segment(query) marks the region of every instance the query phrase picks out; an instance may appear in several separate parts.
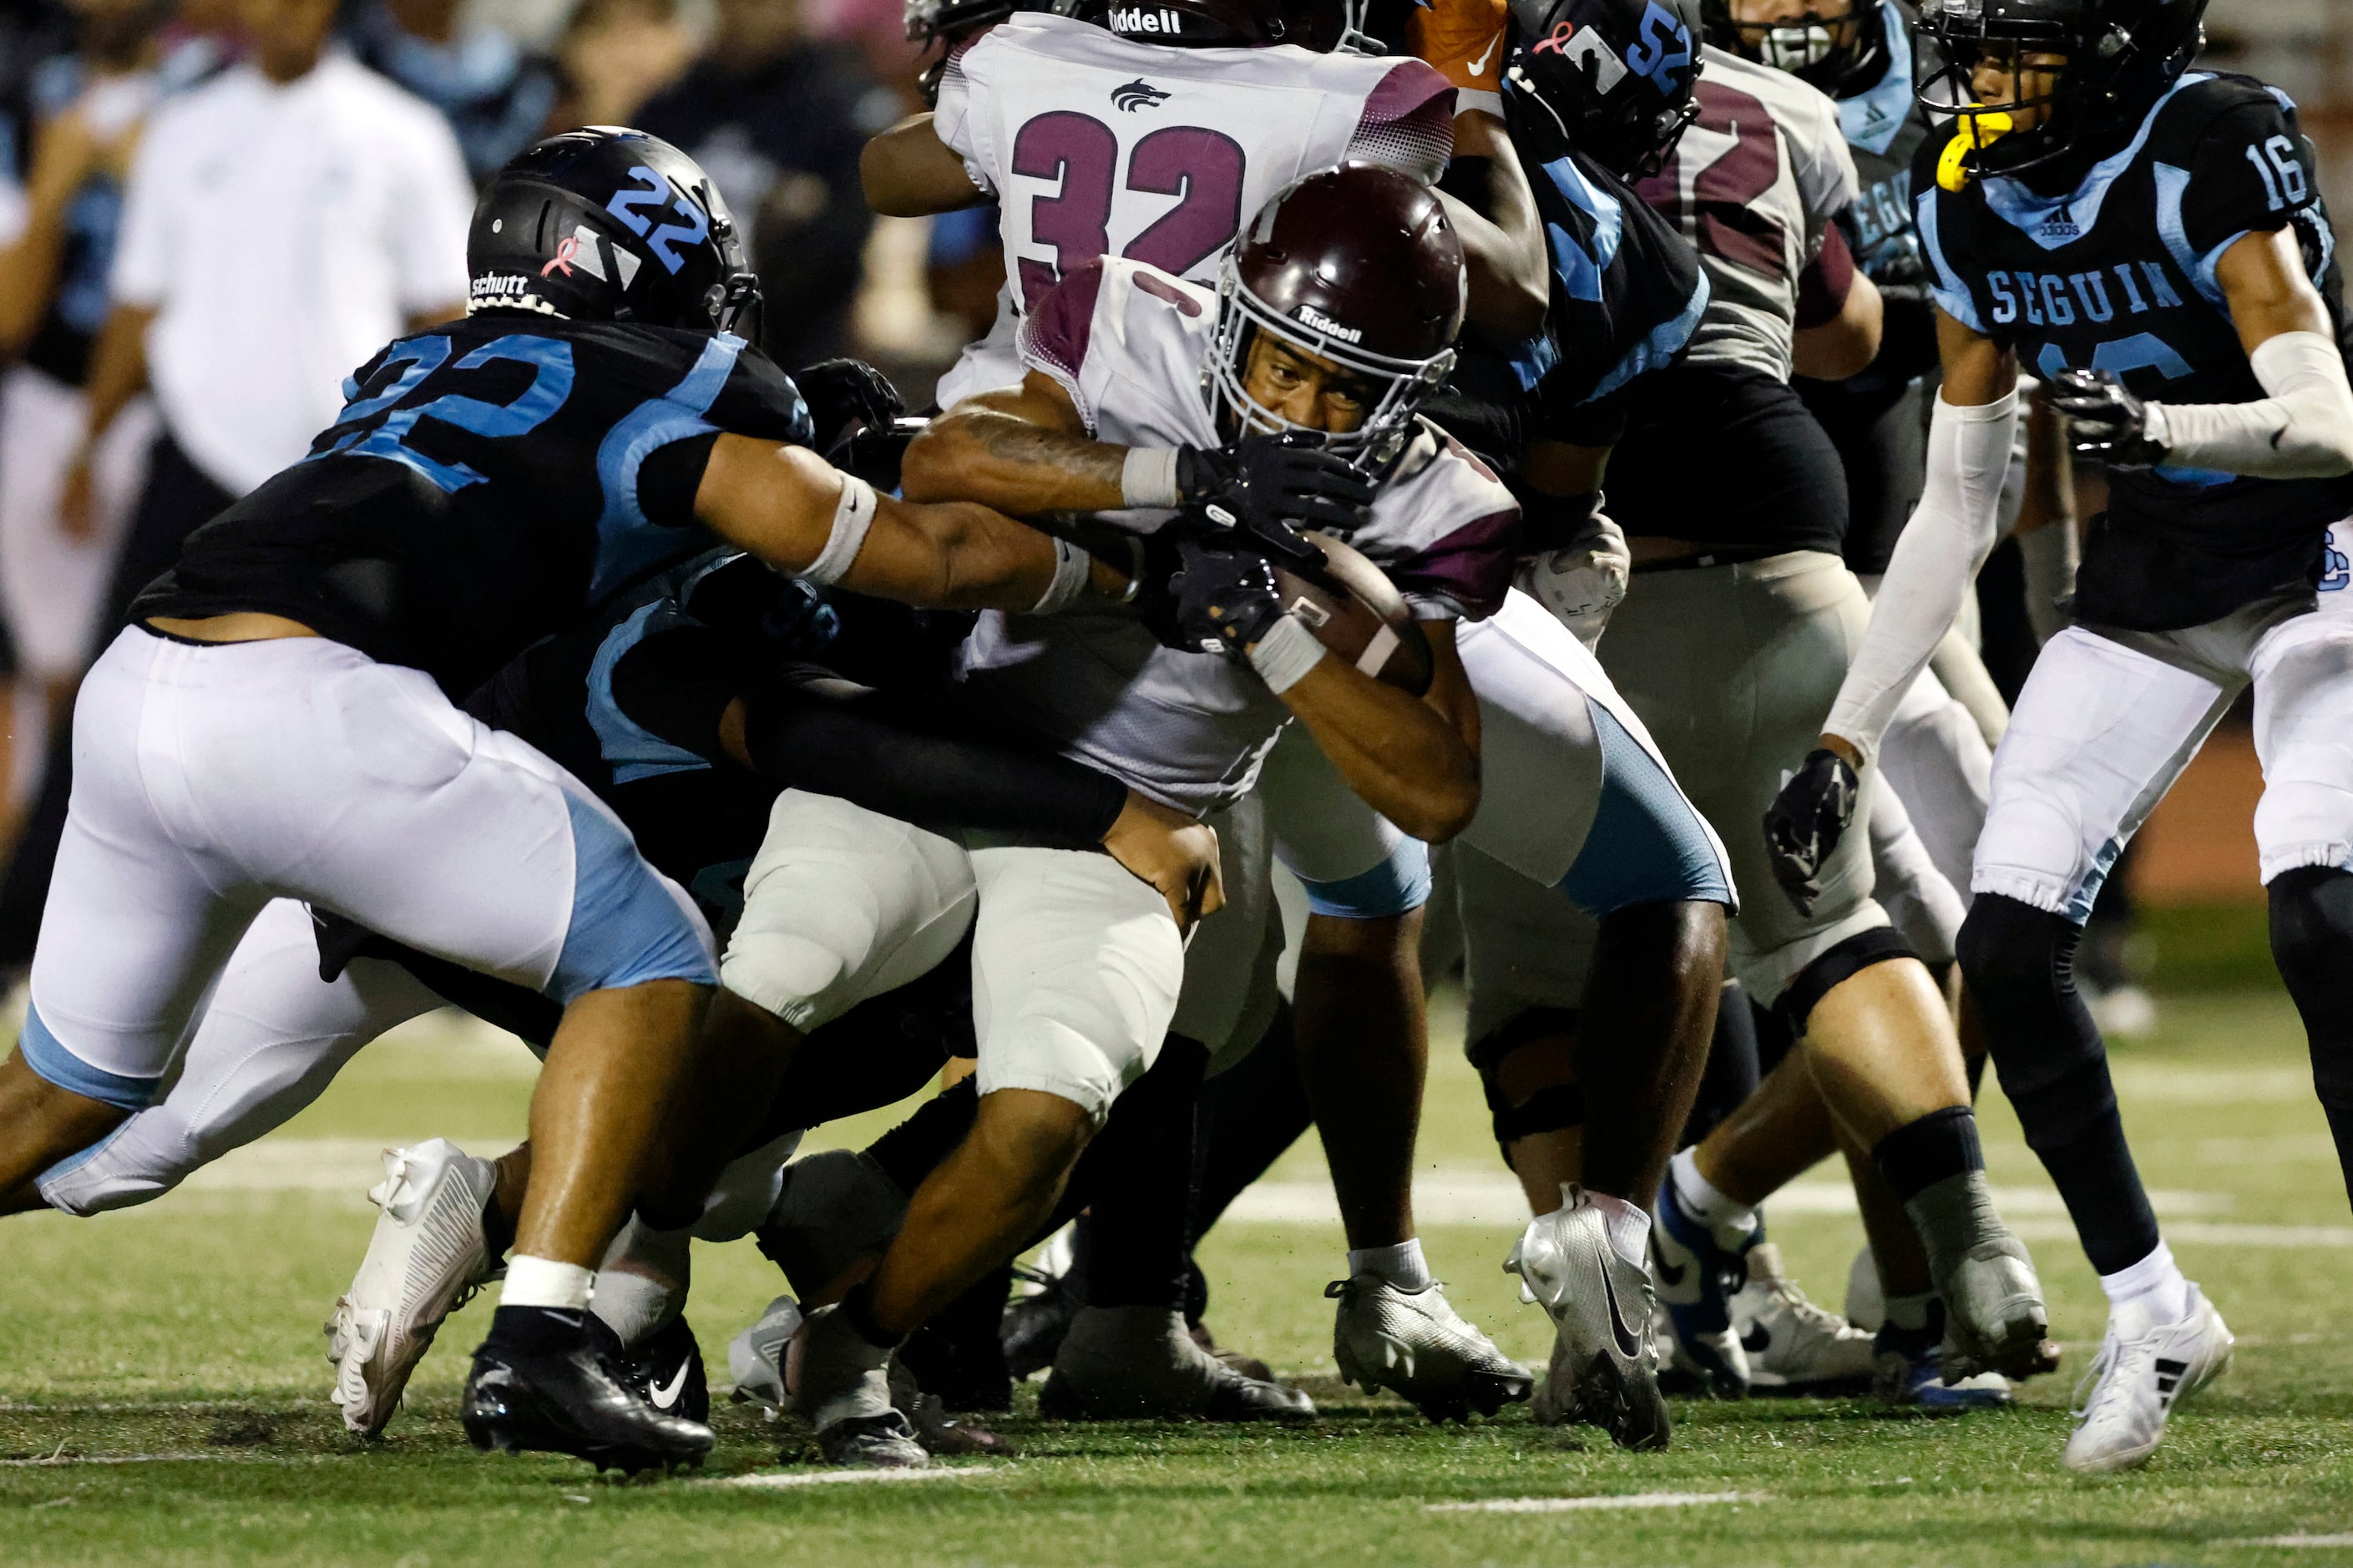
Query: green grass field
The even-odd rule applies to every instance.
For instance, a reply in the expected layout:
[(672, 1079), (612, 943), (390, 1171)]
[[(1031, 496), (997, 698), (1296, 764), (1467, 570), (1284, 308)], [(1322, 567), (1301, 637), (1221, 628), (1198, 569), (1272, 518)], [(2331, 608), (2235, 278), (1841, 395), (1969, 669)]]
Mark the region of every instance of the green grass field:
[[(2095, 1348), (2103, 1304), (2054, 1198), (1991, 1086), (1984, 1110), (1989, 1164), (2010, 1216), (2035, 1247), (2069, 1365), (2009, 1412), (1936, 1422), (1834, 1402), (1679, 1403), (1671, 1452), (1621, 1456), (1591, 1431), (1562, 1436), (1513, 1414), (1473, 1428), (1427, 1426), (1409, 1406), (1342, 1390), (1333, 1379), (1324, 1284), (1341, 1261), (1337, 1223), (1312, 1216), (1320, 1161), (1294, 1150), (1246, 1222), (1226, 1226), (1204, 1247), (1218, 1332), (1306, 1382), (1324, 1415), (1304, 1430), (1006, 1422), (1024, 1457), (919, 1482), (737, 1485), (816, 1476), (801, 1428), (723, 1405), (720, 1448), (702, 1479), (617, 1484), (552, 1458), (483, 1459), (466, 1447), (454, 1415), (459, 1378), (487, 1317), (479, 1303), (449, 1326), (381, 1445), (348, 1440), (330, 1403), (318, 1325), (361, 1255), (375, 1212), (361, 1200), (377, 1146), (438, 1133), (494, 1152), (521, 1129), (531, 1064), (512, 1043), (436, 1024), (366, 1052), (328, 1098), (280, 1134), (160, 1204), (90, 1222), (41, 1215), (0, 1225), (0, 1563), (2353, 1563), (2353, 1228), (2292, 1013), (2238, 920), (2168, 925), (2165, 970), (2202, 984), (2166, 994), (2161, 1032), (2116, 1055), (2125, 1114), (2174, 1247), (2240, 1335), (2235, 1370), (2185, 1410), (2146, 1471), (2091, 1483), (2059, 1469), (2069, 1387)], [(1428, 1247), (1455, 1300), (1515, 1354), (1541, 1363), (1547, 1324), (1498, 1268), (1514, 1229), (1494, 1207), (1499, 1171), (1468, 1069), (1442, 1056), (1422, 1145), (1433, 1211), (1468, 1221), (1426, 1226)], [(1817, 1298), (1835, 1303), (1861, 1232), (1823, 1169), (1771, 1215), (1775, 1235)], [(782, 1285), (750, 1246), (700, 1249), (693, 1320), (719, 1373), (725, 1342)], [(1659, 1507), (1485, 1510), (1466, 1503), (1669, 1494), (1709, 1500)]]

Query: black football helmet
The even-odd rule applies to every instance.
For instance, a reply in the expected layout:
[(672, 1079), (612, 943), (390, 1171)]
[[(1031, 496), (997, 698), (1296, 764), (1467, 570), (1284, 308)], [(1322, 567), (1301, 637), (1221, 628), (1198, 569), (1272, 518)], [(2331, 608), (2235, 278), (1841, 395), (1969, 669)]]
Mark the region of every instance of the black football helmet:
[[(1969, 144), (1965, 169), (1974, 174), (2014, 174), (2084, 151), (2102, 151), (2130, 130), (2184, 73), (2202, 46), (2204, 0), (1924, 0), (1921, 26), (1938, 44), (1944, 66), (1921, 85), (1921, 101), (1933, 116), (1957, 120), (1959, 139)], [(2065, 57), (2050, 94), (2006, 105), (1977, 105), (1972, 72), (1989, 47)], [(2008, 110), (2046, 107), (2045, 121), (2030, 131), (2008, 130)]]
[(1301, 179), (1271, 200), (1244, 231), (1221, 265), (1219, 321), (1202, 375), (1213, 413), (1229, 437), (1248, 430), (1279, 433), (1299, 428), (1249, 395), (1244, 378), (1250, 343), (1262, 331), (1361, 376), (1383, 390), (1356, 431), (1323, 436), (1322, 445), (1377, 471), (1396, 459), (1412, 433), (1416, 409), (1451, 373), (1467, 294), (1461, 247), (1435, 190), (1397, 171), (1369, 163), (1349, 163)]
[(1365, 29), (1370, 0), (1094, 0), (1086, 13), (1117, 36), (1134, 41), (1189, 47), (1266, 47), (1289, 44), (1316, 51), (1378, 55), (1385, 47)]
[(1727, 0), (1701, 0), (1705, 40), (1731, 53), (1792, 74), (1832, 97), (1841, 96), (1850, 84), (1867, 79), (1873, 71), (1883, 69), (1887, 52), (1887, 23), (1883, 0), (1811, 0), (1805, 14), (1767, 23), (1736, 21)]
[(1698, 110), (1694, 89), (1701, 71), (1702, 21), (1698, 0), (1511, 0), (1517, 41), (1505, 73), (1507, 119), (1544, 144), (1560, 138), (1630, 180), (1658, 172)]
[(962, 42), (1020, 12), (1039, 12), (1073, 16), (1100, 0), (905, 0), (902, 15), (906, 38), (926, 49), (936, 44), (941, 49), (918, 73), (917, 85), (926, 104), (936, 105), (939, 83), (950, 55)]
[(737, 331), (759, 303), (760, 291), (733, 219), (711, 179), (693, 160), (666, 142), (630, 128), (592, 127), (547, 138), (519, 154), (494, 175), (478, 203), (469, 237), (470, 310), (496, 308), (530, 310), (576, 320), (630, 321), (712, 332)]

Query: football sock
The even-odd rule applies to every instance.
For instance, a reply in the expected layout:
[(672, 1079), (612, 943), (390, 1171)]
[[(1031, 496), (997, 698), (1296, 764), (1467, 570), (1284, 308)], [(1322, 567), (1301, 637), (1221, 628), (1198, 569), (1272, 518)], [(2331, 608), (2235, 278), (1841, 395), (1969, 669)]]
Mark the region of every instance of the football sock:
[(1419, 1293), (1433, 1284), (1419, 1238), (1410, 1238), (1396, 1245), (1348, 1250), (1347, 1266), (1350, 1277), (1369, 1273), (1406, 1293)]
[(2120, 1332), (2129, 1337), (2153, 1327), (2180, 1321), (2190, 1310), (2190, 1287), (2166, 1244), (2161, 1242), (2148, 1256), (2122, 1270), (2100, 1276), (2100, 1283), (2111, 1304), (2112, 1316)]
[(2353, 1192), (2353, 1008), (2348, 1007), (2347, 977), (2353, 974), (2353, 874), (2329, 867), (2311, 867), (2283, 872), (2269, 884), (2271, 944), (2276, 963), (2303, 1019), (2307, 1033), (2316, 1089), (2327, 1118), (2349, 1194)]
[(1646, 1266), (1651, 1218), (1644, 1208), (1622, 1199), (1588, 1190), (1585, 1195), (1589, 1203), (1603, 1216), (1612, 1251), (1621, 1259), (1637, 1267)]
[(682, 1293), (663, 1280), (629, 1269), (607, 1268), (596, 1275), (589, 1310), (614, 1332), (625, 1349), (644, 1342), (674, 1316)]
[(1169, 1035), (1149, 1070), (1121, 1096), (1101, 1134), (1088, 1149), (1090, 1211), (1082, 1218), (1076, 1242), (1086, 1256), (1084, 1300), (1089, 1306), (1177, 1308), (1185, 1299), (1191, 1237), (1191, 1181), (1194, 1165), (1195, 1111), (1208, 1051), (1197, 1041)]
[(584, 1343), (586, 1311), (594, 1278), (589, 1268), (522, 1254), (512, 1259), (487, 1342), (526, 1354), (560, 1354)]
[(1694, 1149), (1684, 1149), (1670, 1159), (1669, 1176), (1675, 1199), (1685, 1213), (1708, 1227), (1719, 1246), (1735, 1252), (1746, 1246), (1755, 1226), (1756, 1208), (1719, 1191), (1699, 1172)]
[(2082, 931), (2071, 921), (1999, 894), (1978, 894), (1956, 946), (1985, 1026), (1990, 1057), (2026, 1136), (2062, 1194), (2091, 1264), (2103, 1274), (2118, 1272), (2149, 1255), (2161, 1243), (2157, 1225), (2126, 1140), (2101, 1038), (2073, 981), (2073, 954)]

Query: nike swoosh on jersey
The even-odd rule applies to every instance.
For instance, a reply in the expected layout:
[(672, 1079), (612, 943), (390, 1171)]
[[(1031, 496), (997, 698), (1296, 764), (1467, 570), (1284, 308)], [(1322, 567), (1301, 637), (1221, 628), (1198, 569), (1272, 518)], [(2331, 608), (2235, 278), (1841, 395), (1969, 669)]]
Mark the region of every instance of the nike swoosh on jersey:
[(1605, 1258), (1599, 1261), (1599, 1265), (1606, 1297), (1611, 1331), (1620, 1353), (1631, 1360), (1638, 1358), (1641, 1349), (1639, 1336), (1626, 1327), (1614, 1289), (1609, 1259)]
[(691, 1358), (682, 1358), (673, 1376), (666, 1386), (655, 1385), (649, 1391), (651, 1402), (658, 1409), (668, 1410), (677, 1402), (689, 1372)]
[(1474, 77), (1483, 75), (1488, 65), (1493, 58), (1500, 45), (1503, 35), (1499, 32), (1493, 37), (1487, 49), (1478, 59), (1469, 64), (1466, 68), (1467, 74)]

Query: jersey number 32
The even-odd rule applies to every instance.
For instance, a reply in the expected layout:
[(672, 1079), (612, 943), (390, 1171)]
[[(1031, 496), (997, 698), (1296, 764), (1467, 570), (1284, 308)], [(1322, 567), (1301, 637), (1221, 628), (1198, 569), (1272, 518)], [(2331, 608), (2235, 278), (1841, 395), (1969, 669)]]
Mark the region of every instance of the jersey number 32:
[[(1055, 251), (1054, 263), (1021, 258), (1018, 266), (1024, 306), (1029, 308), (1067, 271), (1110, 253), (1109, 226), (1120, 182), (1120, 140), (1111, 127), (1088, 114), (1059, 110), (1037, 116), (1022, 125), (1014, 142), (1010, 171), (1027, 178), (1059, 182), (1059, 191), (1033, 197), (1028, 216), (1030, 239)], [(1121, 254), (1182, 278), (1229, 243), (1239, 231), (1246, 161), (1243, 147), (1221, 132), (1197, 127), (1167, 125), (1139, 139), (1126, 161), (1123, 188), (1138, 194), (1179, 196), (1179, 202), (1132, 239)]]

